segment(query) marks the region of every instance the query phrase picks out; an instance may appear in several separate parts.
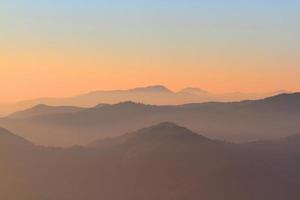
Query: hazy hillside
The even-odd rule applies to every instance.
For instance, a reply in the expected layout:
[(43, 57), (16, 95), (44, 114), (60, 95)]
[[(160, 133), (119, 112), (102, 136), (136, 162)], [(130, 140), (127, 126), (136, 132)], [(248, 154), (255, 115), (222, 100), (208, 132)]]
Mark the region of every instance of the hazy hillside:
[[(300, 93), (285, 94), (272, 97), (261, 100), (246, 101), (231, 103), (214, 103), (190, 104), (175, 106), (158, 106), (141, 104), (130, 102), (126, 102), (110, 105), (102, 105), (73, 112), (69, 112), (52, 114), (48, 112), (33, 117), (13, 118), (6, 118), (0, 119), (0, 126), (7, 128), (37, 144), (60, 146), (68, 146), (76, 144), (88, 144), (94, 140), (108, 137), (112, 137), (163, 121), (171, 121), (187, 127), (193, 130), (201, 132), (207, 137), (232, 141), (241, 142), (257, 140), (274, 139), (294, 134), (300, 132)], [(22, 113), (31, 113), (30, 110)]]
[(42, 104), (40, 104), (28, 109), (24, 110), (13, 113), (7, 117), (12, 118), (16, 118), (14, 119), (21, 118), (26, 118), (35, 117), (43, 115), (55, 114), (66, 113), (71, 113), (83, 110), (83, 108), (76, 107), (70, 106), (50, 106)]
[(300, 155), (299, 146), (300, 148), (300, 133), (299, 133), (297, 134), (296, 134), (285, 137), (278, 139), (272, 140), (256, 141), (242, 144), (243, 147), (247, 147), (258, 152), (264, 151), (264, 152), (268, 151), (269, 152), (276, 152), (277, 154), (278, 155), (283, 154), (284, 155), (292, 153), (295, 154)]
[(54, 106), (62, 106), (91, 107), (95, 106), (101, 103), (113, 104), (125, 101), (141, 102), (145, 104), (168, 105), (192, 103), (199, 103), (211, 101), (222, 101), (222, 102), (264, 98), (265, 97), (270, 96), (284, 92), (284, 91), (273, 92), (269, 93), (262, 94), (232, 93), (220, 94), (216, 94), (205, 91), (198, 88), (186, 88), (180, 91), (176, 92), (172, 91), (164, 86), (159, 85), (153, 86), (123, 90), (94, 91), (89, 93), (67, 98), (43, 98), (24, 101), (19, 102), (11, 104), (1, 105), (0, 103), (0, 116), (7, 115), (17, 111), (27, 109), (36, 105), (40, 104), (44, 104)]
[[(40, 147), (36, 147), (5, 130), (0, 130), (0, 163), (0, 199), (17, 200), (21, 199), (30, 200), (55, 200), (59, 199), (70, 200), (80, 200), (84, 199), (95, 200), (101, 199), (112, 200), (154, 200), (180, 200), (184, 199), (195, 200), (201, 199), (210, 200), (263, 200), (267, 199), (278, 200), (288, 199), (293, 200), (298, 200), (300, 196), (299, 189), (300, 185), (299, 176), (300, 159), (293, 152), (283, 155), (276, 155), (276, 151), (264, 151), (256, 152), (248, 145), (236, 145), (212, 140), (172, 123), (162, 123), (146, 128), (109, 140), (93, 143), (92, 148), (74, 147), (67, 149), (59, 149)], [(11, 143), (15, 145), (2, 145)]]
[[(177, 125), (170, 122), (165, 122), (146, 128), (114, 138), (104, 139), (95, 141), (90, 144), (89, 143), (89, 147), (95, 148), (106, 149), (118, 148), (123, 150), (121, 151), (126, 151), (130, 147), (131, 149), (134, 145), (134, 149), (138, 151), (144, 152), (149, 151), (147, 152), (165, 151), (170, 152), (185, 151), (186, 149), (193, 150), (199, 149), (205, 147), (213, 147), (215, 148), (222, 143), (220, 142), (211, 140), (195, 133), (183, 127)], [(140, 149), (140, 147), (153, 147), (148, 149)]]
[(16, 200), (20, 199), (29, 200), (37, 200), (39, 196), (37, 190), (35, 193), (34, 188), (28, 184), (30, 183), (29, 170), (35, 170), (34, 168), (30, 169), (28, 167), (32, 165), (37, 159), (32, 160), (31, 158), (36, 156), (35, 155), (36, 148), (29, 142), (24, 139), (13, 134), (7, 130), (0, 128), (0, 177), (0, 199), (5, 199)]
[(13, 149), (22, 148), (26, 148), (32, 146), (33, 146), (33, 144), (26, 140), (21, 137), (17, 136), (13, 134), (7, 130), (2, 128), (0, 128), (0, 147), (4, 149), (7, 148)]

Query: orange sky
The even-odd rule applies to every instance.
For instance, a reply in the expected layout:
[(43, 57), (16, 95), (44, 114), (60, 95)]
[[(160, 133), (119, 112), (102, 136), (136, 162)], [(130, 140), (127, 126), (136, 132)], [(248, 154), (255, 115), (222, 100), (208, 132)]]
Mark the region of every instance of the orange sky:
[(266, 92), (280, 90), (300, 91), (300, 42), (299, 37), (300, 31), (298, 3), (290, 1), (272, 3), (268, 1), (263, 4), (259, 1), (230, 1), (225, 4), (222, 0), (210, 1), (164, 1), (154, 0), (149, 2), (133, 0), (127, 3), (112, 3), (99, 1), (77, 1), (73, 4), (66, 0), (56, 1), (36, 1), (30, 0), (24, 1), (0, 1), (0, 76), (0, 102), (9, 102), (40, 97), (55, 97), (76, 95), (94, 90), (109, 89), (125, 89), (143, 86), (162, 84), (173, 90), (177, 90), (187, 87), (199, 87), (209, 91), (218, 93), (239, 91), (244, 92)]
[[(57, 52), (55, 53), (47, 51), (23, 51), (15, 52), (2, 52), (0, 62), (0, 66), (6, 66), (0, 68), (1, 75), (0, 88), (2, 92), (0, 101), (5, 102), (41, 97), (58, 96), (69, 96), (87, 92), (94, 90), (107, 89), (125, 89), (135, 87), (159, 84), (163, 84), (174, 90), (178, 90), (188, 86), (199, 87), (214, 92), (230, 92), (234, 91), (251, 92), (263, 92), (284, 89), (295, 91), (299, 90), (299, 81), (298, 79), (300, 72), (299, 68), (293, 67), (293, 63), (276, 59), (277, 63), (262, 59), (257, 58), (251, 62), (248, 60), (244, 61), (241, 55), (240, 60), (229, 56), (214, 56), (205, 55), (202, 59), (197, 59), (193, 56), (172, 57), (176, 55), (148, 56), (144, 54), (136, 55), (97, 55), (81, 55), (74, 52)], [(289, 71), (283, 68), (288, 65), (290, 66)]]

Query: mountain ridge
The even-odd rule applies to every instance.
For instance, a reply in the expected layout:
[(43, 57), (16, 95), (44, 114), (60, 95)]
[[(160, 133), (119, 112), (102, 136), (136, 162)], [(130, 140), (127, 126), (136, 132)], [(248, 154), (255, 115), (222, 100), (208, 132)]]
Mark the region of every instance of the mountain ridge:
[(133, 144), (134, 143), (142, 143), (157, 142), (167, 144), (165, 143), (176, 142), (180, 143), (191, 142), (200, 142), (215, 143), (216, 141), (211, 140), (188, 129), (171, 122), (163, 122), (147, 127), (122, 135), (118, 137), (99, 140), (96, 140), (87, 146), (93, 147), (102, 146), (105, 142), (107, 147), (109, 142), (113, 145), (119, 145), (129, 143)]
[(35, 146), (30, 142), (22, 137), (18, 136), (14, 134), (8, 130), (0, 127), (0, 149), (7, 148), (13, 150), (17, 150), (20, 148), (27, 148)]
[(84, 109), (82, 108), (81, 108), (73, 106), (52, 106), (44, 104), (39, 104), (31, 108), (19, 111), (16, 112), (11, 114), (8, 116), (6, 117), (13, 118), (21, 118), (36, 117), (42, 115), (58, 114), (63, 113), (69, 113), (76, 112)]
[(205, 103), (161, 106), (159, 105), (151, 105), (129, 101), (115, 104), (85, 109), (71, 113), (65, 113), (42, 115), (32, 118), (15, 119), (7, 118), (0, 119), (0, 126), (13, 131), (38, 144), (55, 145), (80, 145), (89, 143), (96, 139), (100, 139), (110, 136), (115, 137), (125, 132), (129, 132), (164, 121), (170, 121), (201, 133), (206, 137), (234, 142), (244, 142), (256, 140), (274, 139), (293, 134), (299, 131), (300, 109), (299, 103), (300, 97), (300, 93), (294, 93), (292, 94), (279, 95), (261, 100), (256, 100), (226, 103)]
[(100, 103), (105, 104), (113, 104), (124, 101), (129, 101), (142, 102), (146, 104), (165, 105), (174, 105), (192, 103), (199, 103), (215, 101), (227, 102), (251, 99), (258, 99), (280, 93), (283, 91), (257, 94), (245, 93), (233, 93), (215, 94), (198, 88), (192, 87), (186, 88), (176, 92), (163, 85), (154, 85), (152, 86), (141, 87), (125, 90), (100, 90), (74, 96), (61, 98), (41, 98), (17, 102), (0, 106), (0, 115), (6, 115), (35, 106), (39, 104), (45, 104), (51, 106), (66, 106), (64, 105), (79, 107), (94, 107)]

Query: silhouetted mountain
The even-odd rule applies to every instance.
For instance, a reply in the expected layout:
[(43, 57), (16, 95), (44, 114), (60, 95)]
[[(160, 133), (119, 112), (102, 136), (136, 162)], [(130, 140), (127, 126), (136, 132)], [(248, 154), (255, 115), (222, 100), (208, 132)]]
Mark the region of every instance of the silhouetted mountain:
[(182, 90), (178, 92), (174, 92), (162, 85), (157, 85), (153, 86), (143, 87), (133, 89), (125, 90), (102, 90), (90, 92), (86, 94), (65, 98), (42, 98), (14, 103), (12, 104), (0, 105), (0, 116), (7, 115), (17, 111), (27, 109), (36, 105), (40, 104), (44, 104), (52, 106), (66, 106), (64, 105), (79, 107), (93, 107), (101, 103), (110, 104), (114, 104), (119, 102), (128, 101), (141, 102), (145, 104), (166, 105), (174, 105), (192, 103), (198, 103), (214, 101), (224, 102), (228, 102), (251, 99), (258, 99), (270, 96), (281, 93), (282, 91), (275, 92), (262, 94), (232, 93), (219, 94), (215, 94), (196, 88), (187, 88)]
[(187, 129), (170, 122), (163, 122), (156, 125), (138, 130), (131, 133), (126, 134), (116, 138), (110, 139), (99, 140), (92, 143), (88, 146), (99, 148), (118, 147), (133, 148), (133, 145), (136, 151), (139, 147), (143, 148), (146, 146), (148, 148), (144, 150), (157, 151), (161, 151), (161, 148), (166, 149), (173, 147), (172, 151), (177, 151), (181, 150), (186, 151), (187, 149), (194, 148), (196, 144), (198, 148), (199, 147), (203, 147), (203, 145), (216, 145), (218, 142), (210, 140)]

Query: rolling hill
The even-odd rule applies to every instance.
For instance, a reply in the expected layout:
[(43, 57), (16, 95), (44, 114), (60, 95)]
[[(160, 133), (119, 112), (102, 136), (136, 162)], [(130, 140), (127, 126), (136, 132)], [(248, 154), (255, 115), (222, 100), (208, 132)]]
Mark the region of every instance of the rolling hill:
[[(139, 103), (127, 102), (109, 105), (103, 105), (79, 110), (75, 112), (66, 112), (52, 113), (46, 112), (37, 116), (20, 118), (4, 118), (0, 119), (0, 126), (11, 130), (17, 134), (37, 144), (60, 146), (85, 145), (97, 139), (119, 136), (125, 132), (131, 132), (137, 129), (164, 121), (171, 121), (182, 125), (198, 132), (202, 132), (206, 137), (237, 142), (274, 139), (298, 133), (300, 129), (300, 93), (284, 94), (275, 96), (260, 100), (247, 101), (228, 103), (211, 103), (189, 104), (174, 106), (167, 106), (147, 105)], [(26, 113), (30, 111), (24, 111)]]

